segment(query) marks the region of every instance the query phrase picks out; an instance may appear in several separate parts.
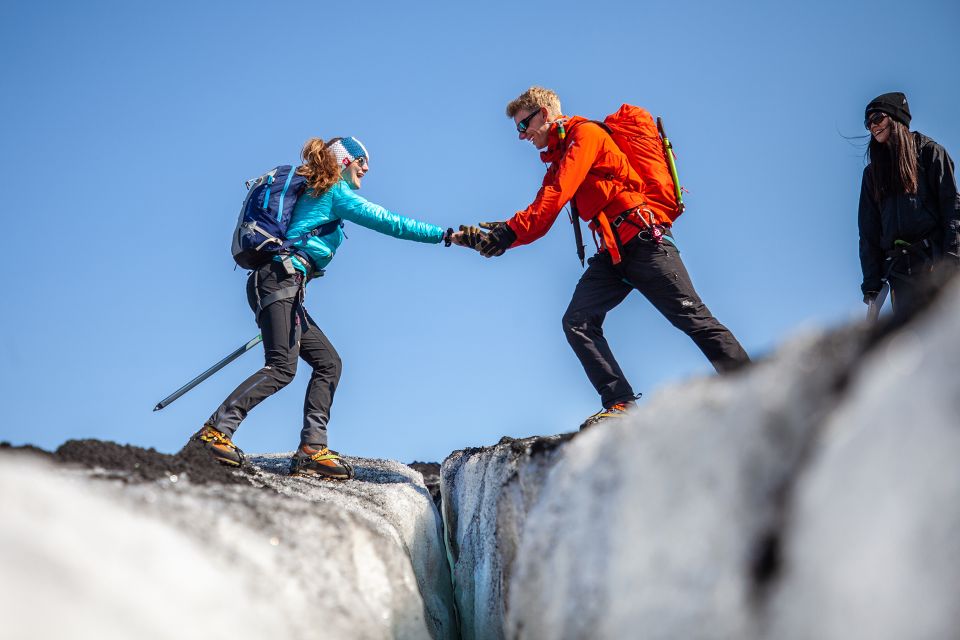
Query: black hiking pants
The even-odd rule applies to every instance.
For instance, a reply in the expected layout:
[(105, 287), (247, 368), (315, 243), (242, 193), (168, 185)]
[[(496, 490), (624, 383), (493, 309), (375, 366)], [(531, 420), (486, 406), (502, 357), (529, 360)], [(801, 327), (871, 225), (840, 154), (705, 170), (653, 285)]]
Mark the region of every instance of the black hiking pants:
[(903, 321), (912, 316), (921, 305), (928, 292), (928, 287), (922, 280), (921, 276), (910, 276), (893, 272), (890, 276), (889, 280), (891, 287), (891, 300), (894, 318)]
[(562, 320), (566, 337), (600, 396), (604, 408), (632, 399), (635, 394), (615, 359), (601, 329), (607, 312), (620, 304), (633, 289), (638, 290), (676, 327), (685, 333), (694, 341), (718, 372), (732, 370), (749, 361), (749, 357), (732, 333), (713, 316), (697, 294), (675, 246), (666, 240), (659, 244), (636, 237), (623, 246), (621, 263), (614, 267), (609, 252), (602, 252), (590, 258), (587, 269), (578, 283)]
[(892, 261), (890, 265), (888, 279), (891, 289), (891, 301), (894, 320), (900, 322), (906, 321), (931, 298), (934, 288), (934, 280), (932, 274), (936, 264), (932, 250), (922, 247), (917, 247), (906, 253), (892, 251), (888, 253)]
[(303, 275), (298, 272), (294, 275), (289, 274), (283, 264), (273, 261), (251, 273), (247, 283), (247, 296), (250, 307), (256, 315), (259, 300), (288, 287), (297, 287), (301, 293), (268, 304), (257, 316), (257, 323), (261, 331), (265, 356), (265, 365), (236, 388), (210, 418), (207, 423), (231, 437), (249, 411), (265, 399), (292, 381), (296, 372), (298, 356), (313, 368), (306, 394), (300, 442), (318, 448), (327, 447), (327, 425), (335, 392), (341, 373), (341, 359), (331, 343), (305, 310), (302, 301)]

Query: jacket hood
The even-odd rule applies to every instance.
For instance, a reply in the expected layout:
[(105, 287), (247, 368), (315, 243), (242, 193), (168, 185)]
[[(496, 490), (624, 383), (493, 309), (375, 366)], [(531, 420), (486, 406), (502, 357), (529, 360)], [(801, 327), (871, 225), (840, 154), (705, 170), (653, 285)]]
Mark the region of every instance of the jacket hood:
[(561, 116), (552, 123), (548, 132), (548, 140), (546, 150), (542, 151), (540, 155), (543, 162), (550, 163), (557, 161), (563, 154), (564, 150), (564, 141), (560, 137), (560, 125), (562, 124), (567, 136), (575, 126), (590, 120), (581, 116), (573, 116), (571, 117)]

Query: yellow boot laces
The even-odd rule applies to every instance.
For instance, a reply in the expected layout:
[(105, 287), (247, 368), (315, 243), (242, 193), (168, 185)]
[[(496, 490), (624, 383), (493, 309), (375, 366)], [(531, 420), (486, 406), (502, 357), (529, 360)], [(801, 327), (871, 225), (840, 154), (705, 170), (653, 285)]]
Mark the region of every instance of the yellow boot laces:
[(230, 438), (221, 432), (212, 427), (207, 426), (202, 430), (199, 437), (201, 441), (216, 444), (223, 445), (233, 450), (237, 449), (236, 445), (232, 442)]
[(339, 460), (341, 457), (335, 452), (330, 451), (329, 449), (325, 447), (310, 456), (310, 459), (314, 461), (319, 462), (326, 460)]

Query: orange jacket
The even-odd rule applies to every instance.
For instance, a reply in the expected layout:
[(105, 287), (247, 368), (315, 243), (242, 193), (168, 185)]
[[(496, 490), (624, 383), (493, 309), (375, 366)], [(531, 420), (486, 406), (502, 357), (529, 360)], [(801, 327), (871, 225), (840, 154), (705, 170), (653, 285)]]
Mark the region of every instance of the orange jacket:
[[(645, 207), (656, 223), (668, 226), (672, 223), (667, 215), (649, 206), (645, 197), (643, 180), (631, 167), (627, 158), (603, 128), (578, 115), (554, 122), (550, 127), (547, 148), (541, 155), (542, 160), (550, 164), (534, 201), (525, 209), (516, 213), (507, 223), (517, 236), (515, 246), (531, 243), (545, 234), (555, 221), (564, 205), (573, 198), (581, 218), (589, 223), (590, 229), (600, 236), (602, 250), (609, 250), (615, 264), (620, 261), (618, 246), (610, 222), (626, 210)], [(624, 223), (617, 230), (622, 244), (635, 236), (641, 229), (634, 224)], [(566, 138), (562, 141), (559, 134), (561, 122), (566, 130)]]

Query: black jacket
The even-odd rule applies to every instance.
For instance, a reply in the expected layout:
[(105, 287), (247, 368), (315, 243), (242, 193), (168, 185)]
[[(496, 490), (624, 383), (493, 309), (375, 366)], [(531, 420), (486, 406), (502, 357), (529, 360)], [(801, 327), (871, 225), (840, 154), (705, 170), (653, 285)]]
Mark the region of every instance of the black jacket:
[(926, 239), (931, 243), (932, 257), (936, 260), (944, 259), (955, 264), (960, 263), (960, 204), (954, 172), (954, 163), (944, 148), (928, 137), (914, 131), (919, 150), (918, 173), (918, 193), (914, 195), (903, 194), (887, 195), (879, 205), (873, 197), (871, 164), (866, 167), (863, 174), (859, 207), (860, 257), (863, 276), (862, 290), (864, 294), (879, 291), (886, 271), (886, 252), (893, 249), (895, 240), (913, 243)]

